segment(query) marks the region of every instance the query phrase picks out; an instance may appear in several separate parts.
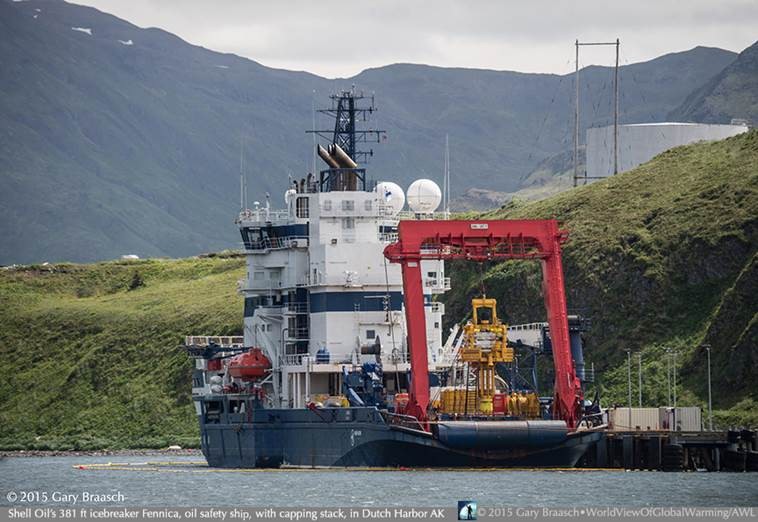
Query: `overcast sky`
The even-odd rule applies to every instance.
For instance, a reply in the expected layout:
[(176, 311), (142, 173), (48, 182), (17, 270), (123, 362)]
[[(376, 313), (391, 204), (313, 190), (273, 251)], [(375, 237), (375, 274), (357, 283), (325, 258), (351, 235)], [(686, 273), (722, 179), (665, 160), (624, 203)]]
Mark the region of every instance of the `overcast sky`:
[[(740, 51), (758, 39), (758, 1), (754, 0), (584, 0), (572, 2), (557, 0), (482, 1), (446, 0), (423, 1), (403, 0), (283, 0), (266, 2), (250, 0), (74, 0), (126, 19), (140, 27), (159, 27), (209, 49), (241, 55), (273, 67), (309, 71), (325, 77), (349, 77), (367, 68), (400, 62), (422, 63), (441, 66), (563, 73), (573, 70), (574, 40), (589, 41), (621, 39), (621, 64), (644, 61), (660, 55), (701, 45)], [(584, 48), (581, 64), (613, 64), (613, 48)]]

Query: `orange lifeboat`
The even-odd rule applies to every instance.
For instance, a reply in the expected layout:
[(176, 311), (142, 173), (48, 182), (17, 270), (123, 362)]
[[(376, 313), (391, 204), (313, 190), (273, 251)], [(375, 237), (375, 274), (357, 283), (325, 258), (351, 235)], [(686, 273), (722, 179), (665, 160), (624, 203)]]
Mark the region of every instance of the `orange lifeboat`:
[(254, 381), (263, 378), (268, 370), (272, 367), (270, 360), (265, 356), (260, 348), (252, 348), (246, 352), (232, 358), (229, 363), (229, 372), (232, 377), (240, 379), (244, 381)]

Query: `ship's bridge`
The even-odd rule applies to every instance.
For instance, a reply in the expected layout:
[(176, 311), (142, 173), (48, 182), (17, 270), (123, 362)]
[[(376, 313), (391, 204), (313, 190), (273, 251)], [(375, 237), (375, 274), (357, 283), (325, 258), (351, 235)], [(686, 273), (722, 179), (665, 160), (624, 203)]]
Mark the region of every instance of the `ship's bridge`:
[(268, 207), (242, 210), (236, 221), (239, 227), (242, 238), (244, 249), (249, 252), (272, 250), (294, 247), (307, 247), (308, 233), (308, 216), (299, 219), (288, 210), (270, 210)]

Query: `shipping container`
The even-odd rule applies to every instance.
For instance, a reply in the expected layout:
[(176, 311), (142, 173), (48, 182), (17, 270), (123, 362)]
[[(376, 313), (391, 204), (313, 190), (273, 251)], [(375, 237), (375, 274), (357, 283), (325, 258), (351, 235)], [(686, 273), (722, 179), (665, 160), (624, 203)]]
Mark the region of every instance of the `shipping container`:
[(659, 410), (659, 422), (662, 430), (671, 431), (702, 431), (702, 413), (700, 407), (661, 407)]
[(658, 408), (634, 408), (620, 407), (608, 409), (608, 426), (610, 431), (656, 431), (660, 429)]

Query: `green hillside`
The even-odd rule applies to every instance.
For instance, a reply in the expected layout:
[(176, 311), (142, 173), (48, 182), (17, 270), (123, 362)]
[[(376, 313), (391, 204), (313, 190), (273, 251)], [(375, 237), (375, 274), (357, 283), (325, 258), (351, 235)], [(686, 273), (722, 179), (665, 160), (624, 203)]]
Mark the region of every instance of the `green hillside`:
[(164, 447), (170, 444), (197, 444), (197, 426), (190, 394), (192, 362), (184, 352), (176, 349), (186, 334), (240, 334), (242, 303), (236, 292), (236, 281), (244, 276), (244, 260), (239, 258), (215, 258), (211, 259), (158, 260), (77, 265), (66, 264), (27, 267), (0, 271), (0, 325), (3, 329), (0, 350), (0, 448), (79, 449), (106, 447)]
[[(758, 393), (754, 384), (758, 376), (758, 253), (758, 130), (720, 142), (692, 145), (671, 150), (633, 171), (538, 202), (501, 209), (487, 217), (562, 219), (571, 235), (564, 258), (570, 308), (580, 308), (592, 321), (587, 358), (600, 372), (604, 403), (626, 402), (625, 348), (643, 352), (645, 405), (665, 403), (665, 348), (677, 348), (683, 384), (679, 391), (679, 404), (704, 404), (706, 395), (703, 341), (712, 345), (716, 420), (718, 425), (758, 424)], [(176, 348), (185, 334), (238, 334), (241, 330), (242, 301), (236, 293), (236, 281), (245, 275), (242, 258), (214, 258), (112, 262), (87, 265), (38, 265), (0, 270), (0, 427), (0, 448), (142, 447), (197, 443), (197, 429), (190, 399), (191, 361)], [(501, 311), (510, 322), (536, 321), (545, 317), (539, 292), (541, 280), (536, 264), (513, 262), (485, 267), (486, 292), (499, 300)], [(479, 291), (479, 271), (473, 263), (450, 267), (454, 291), (446, 296), (448, 318), (463, 318), (468, 310), (468, 298)]]
[[(666, 403), (666, 347), (678, 350), (683, 389), (679, 391), (680, 403), (703, 404), (707, 396), (704, 342), (712, 346), (715, 408), (745, 410), (751, 400), (758, 401), (758, 315), (756, 253), (758, 242), (758, 130), (719, 142), (695, 144), (670, 150), (632, 171), (534, 203), (505, 207), (484, 216), (490, 218), (558, 218), (571, 233), (563, 255), (569, 306), (592, 319), (587, 358), (601, 372), (600, 385), (605, 402), (626, 402), (626, 349), (643, 352), (643, 403), (653, 405)], [(498, 298), (510, 322), (541, 321), (545, 314), (540, 293), (541, 278), (537, 264), (513, 262), (486, 267), (483, 280), (488, 293)], [(452, 269), (459, 281), (446, 297), (449, 318), (465, 315), (468, 298), (478, 292), (481, 280), (476, 269), (466, 265)], [(635, 402), (637, 395), (635, 366), (633, 373)], [(758, 422), (754, 409), (752, 422)]]

